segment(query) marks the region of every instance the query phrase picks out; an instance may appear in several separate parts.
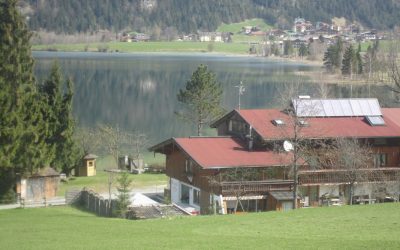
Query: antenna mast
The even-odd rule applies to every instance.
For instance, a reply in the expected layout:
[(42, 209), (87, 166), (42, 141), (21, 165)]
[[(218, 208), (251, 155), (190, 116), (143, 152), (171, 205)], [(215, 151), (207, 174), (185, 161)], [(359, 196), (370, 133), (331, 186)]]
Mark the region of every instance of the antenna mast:
[(245, 91), (245, 88), (242, 81), (240, 81), (240, 84), (236, 86), (234, 86), (238, 88), (238, 110), (242, 109), (241, 108), (241, 95), (243, 95)]

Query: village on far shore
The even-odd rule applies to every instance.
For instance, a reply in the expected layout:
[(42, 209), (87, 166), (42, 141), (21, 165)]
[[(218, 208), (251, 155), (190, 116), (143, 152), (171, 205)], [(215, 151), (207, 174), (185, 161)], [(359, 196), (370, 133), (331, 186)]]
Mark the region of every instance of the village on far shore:
[[(379, 31), (375, 29), (364, 29), (361, 25), (353, 23), (347, 24), (345, 18), (334, 18), (331, 23), (321, 22), (317, 22), (313, 23), (303, 18), (299, 17), (294, 20), (292, 30), (284, 30), (277, 28), (262, 28), (258, 25), (254, 26), (243, 26), (240, 31), (236, 32), (204, 31), (199, 31), (193, 34), (183, 34), (176, 37), (175, 41), (207, 42), (226, 43), (238, 42), (235, 39), (235, 35), (244, 35), (248, 37), (249, 41), (240, 41), (240, 43), (246, 43), (250, 45), (249, 53), (267, 56), (276, 53), (270, 49), (276, 48), (283, 54), (285, 43), (290, 43), (293, 48), (298, 49), (303, 45), (307, 46), (315, 41), (326, 45), (327, 46), (332, 45), (340, 37), (344, 42), (351, 43), (360, 43), (378, 40), (384, 40), (390, 37), (390, 32), (383, 31)], [(127, 31), (119, 34), (119, 41), (124, 42), (147, 42), (152, 41), (151, 35), (143, 33), (131, 32)]]

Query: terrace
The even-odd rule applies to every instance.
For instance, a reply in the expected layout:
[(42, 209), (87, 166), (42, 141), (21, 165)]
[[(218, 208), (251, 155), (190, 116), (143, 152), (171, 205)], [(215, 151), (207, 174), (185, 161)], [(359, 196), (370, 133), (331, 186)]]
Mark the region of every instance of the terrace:
[(363, 179), (363, 182), (377, 182), (400, 181), (400, 167), (386, 167), (384, 168), (373, 168), (352, 170), (336, 169), (309, 170), (299, 172), (299, 184), (303, 186), (308, 186), (324, 184), (328, 185), (331, 184), (343, 184), (348, 183), (351, 175), (356, 175), (361, 177), (357, 179)]

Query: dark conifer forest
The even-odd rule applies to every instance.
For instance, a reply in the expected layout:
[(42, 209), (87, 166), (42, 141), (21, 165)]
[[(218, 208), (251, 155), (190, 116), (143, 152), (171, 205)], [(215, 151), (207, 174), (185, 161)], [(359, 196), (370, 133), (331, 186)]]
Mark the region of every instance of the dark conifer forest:
[(69, 0), (26, 0), (18, 2), (22, 10), (27, 17), (28, 23), (31, 29), (38, 30), (53, 31), (59, 33), (91, 32), (101, 30), (119, 31), (124, 30), (132, 30), (144, 32), (149, 32), (155, 29), (173, 28), (182, 33), (195, 32), (199, 30), (208, 31), (214, 31), (222, 22), (227, 23), (238, 22), (245, 19), (258, 17), (263, 19), (268, 23), (280, 28), (290, 28), (295, 17), (302, 17), (313, 22), (319, 21), (328, 22), (334, 17), (343, 17), (352, 22), (357, 22), (367, 28), (386, 29), (391, 29), (400, 24), (400, 0), (336, 0), (332, 1), (310, 0), (199, 0), (193, 1), (179, 0)]

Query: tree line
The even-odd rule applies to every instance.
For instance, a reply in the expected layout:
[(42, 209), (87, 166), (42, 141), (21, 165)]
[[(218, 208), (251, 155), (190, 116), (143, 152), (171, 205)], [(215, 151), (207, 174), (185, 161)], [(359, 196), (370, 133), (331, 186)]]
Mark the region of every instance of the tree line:
[(21, 8), (29, 15), (29, 27), (35, 30), (45, 30), (60, 33), (77, 33), (94, 32), (99, 30), (120, 31), (127, 29), (156, 35), (171, 29), (181, 33), (193, 33), (199, 30), (214, 31), (222, 23), (232, 23), (255, 17), (262, 18), (268, 23), (272, 24), (279, 28), (291, 29), (295, 17), (301, 16), (313, 22), (321, 21), (329, 23), (332, 17), (343, 17), (352, 22), (357, 22), (369, 28), (386, 29), (392, 29), (400, 23), (400, 5), (394, 1), (364, 0), (356, 0), (352, 1), (342, 0), (329, 1), (307, 0), (221, 0), (217, 1), (203, 0), (193, 1), (171, 0), (155, 1), (155, 8), (147, 9), (143, 7), (144, 0), (136, 0), (105, 1), (87, 0), (72, 0), (68, 1), (56, 0), (41, 1), (37, 0), (25, 0), (20, 3)]
[(389, 89), (394, 92), (398, 91), (399, 87), (398, 68), (398, 54), (400, 51), (398, 46), (398, 40), (393, 39), (386, 42), (383, 47), (378, 39), (370, 43), (365, 51), (361, 53), (361, 45), (346, 44), (339, 38), (331, 45), (325, 51), (323, 59), (323, 63), (326, 70), (331, 73), (338, 73), (351, 79), (362, 77), (363, 78), (373, 82), (380, 82), (388, 84)]

